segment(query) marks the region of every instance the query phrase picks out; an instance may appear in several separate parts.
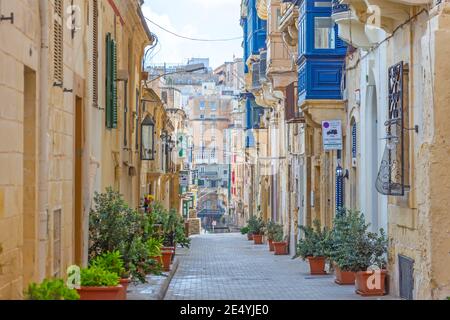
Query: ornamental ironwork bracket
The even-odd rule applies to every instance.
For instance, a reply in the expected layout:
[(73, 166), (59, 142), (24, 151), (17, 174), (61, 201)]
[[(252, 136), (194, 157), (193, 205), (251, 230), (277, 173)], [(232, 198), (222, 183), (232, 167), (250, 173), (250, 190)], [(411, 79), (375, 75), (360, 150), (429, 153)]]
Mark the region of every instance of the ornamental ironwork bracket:
[(384, 195), (395, 196), (404, 196), (409, 187), (405, 185), (405, 144), (405, 131), (413, 130), (418, 132), (417, 124), (413, 129), (405, 128), (404, 123), (408, 121), (404, 119), (405, 111), (408, 107), (407, 93), (408, 87), (407, 79), (408, 67), (401, 62), (389, 68), (389, 77), (388, 81), (389, 91), (389, 118), (384, 124), (386, 128), (386, 137), (382, 139), (386, 140), (386, 145), (376, 182), (376, 188), (378, 192)]

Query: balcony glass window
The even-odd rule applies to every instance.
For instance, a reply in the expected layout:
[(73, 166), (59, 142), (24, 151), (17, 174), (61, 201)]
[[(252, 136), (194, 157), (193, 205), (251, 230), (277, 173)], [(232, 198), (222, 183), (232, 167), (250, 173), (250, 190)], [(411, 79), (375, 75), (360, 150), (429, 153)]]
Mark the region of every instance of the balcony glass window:
[(335, 38), (334, 23), (330, 17), (315, 17), (315, 49), (335, 49)]

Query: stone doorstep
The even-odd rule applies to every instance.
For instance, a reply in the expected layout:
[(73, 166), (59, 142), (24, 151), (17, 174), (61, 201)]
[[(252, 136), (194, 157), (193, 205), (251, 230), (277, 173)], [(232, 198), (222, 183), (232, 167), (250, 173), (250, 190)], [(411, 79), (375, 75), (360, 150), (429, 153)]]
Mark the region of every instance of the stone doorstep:
[(179, 263), (179, 258), (175, 257), (170, 272), (163, 272), (162, 276), (151, 275), (147, 277), (149, 283), (135, 285), (131, 284), (130, 285), (127, 292), (127, 300), (163, 300), (165, 296), (171, 281), (173, 277), (177, 270)]

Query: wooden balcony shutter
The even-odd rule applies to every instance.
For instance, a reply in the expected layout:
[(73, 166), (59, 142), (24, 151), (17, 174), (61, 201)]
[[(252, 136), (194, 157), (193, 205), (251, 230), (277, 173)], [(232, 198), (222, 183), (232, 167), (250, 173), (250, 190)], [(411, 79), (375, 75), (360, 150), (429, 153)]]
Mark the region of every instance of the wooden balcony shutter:
[(98, 0), (93, 0), (93, 56), (93, 68), (92, 66), (93, 76), (92, 80), (93, 82), (93, 105), (98, 108), (98, 51)]
[(117, 77), (117, 47), (116, 43), (112, 38), (109, 32), (106, 39), (106, 125), (108, 129), (117, 128), (117, 87), (116, 81)]
[(296, 105), (295, 96), (295, 83), (291, 83), (291, 84), (287, 86), (286, 90), (285, 111), (285, 121), (289, 121), (295, 118), (296, 114), (295, 109)]
[(62, 86), (64, 78), (63, 75), (63, 0), (55, 0), (54, 5), (54, 54), (53, 58), (54, 60), (54, 78), (55, 82), (56, 82)]

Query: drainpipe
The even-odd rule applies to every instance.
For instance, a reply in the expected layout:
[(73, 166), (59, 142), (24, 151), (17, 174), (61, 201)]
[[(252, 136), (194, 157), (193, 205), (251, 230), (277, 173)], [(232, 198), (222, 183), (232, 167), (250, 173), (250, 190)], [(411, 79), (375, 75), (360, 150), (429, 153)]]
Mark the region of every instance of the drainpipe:
[(39, 280), (43, 280), (46, 275), (47, 253), (48, 225), (48, 181), (49, 149), (48, 143), (50, 138), (48, 130), (49, 124), (48, 91), (48, 87), (49, 63), (48, 59), (49, 55), (49, 21), (48, 17), (49, 5), (49, 0), (40, 0), (39, 4), (39, 8), (41, 28), (41, 38), (39, 80), (39, 102), (40, 106), (39, 111), (40, 118), (39, 119), (39, 181), (38, 198), (39, 222), (38, 235), (39, 239), (38, 250), (38, 276)]

